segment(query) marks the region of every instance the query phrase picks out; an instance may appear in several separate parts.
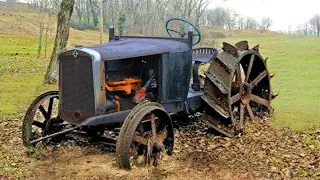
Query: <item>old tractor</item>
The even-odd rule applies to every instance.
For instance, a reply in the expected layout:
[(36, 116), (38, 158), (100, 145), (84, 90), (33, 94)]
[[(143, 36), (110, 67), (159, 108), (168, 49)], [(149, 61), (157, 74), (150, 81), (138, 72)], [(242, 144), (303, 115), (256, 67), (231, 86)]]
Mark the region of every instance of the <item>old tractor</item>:
[[(104, 137), (111, 140), (116, 146), (116, 156), (118, 167), (131, 170), (132, 165), (157, 165), (163, 153), (172, 154), (174, 143), (174, 132), (171, 118), (176, 115), (191, 115), (201, 111), (208, 125), (226, 136), (232, 137), (242, 132), (246, 117), (254, 118), (266, 115), (270, 110), (270, 102), (274, 97), (270, 88), (270, 75), (267, 69), (266, 62), (259, 53), (259, 46), (249, 49), (247, 40), (234, 45), (223, 43), (222, 52), (218, 54), (217, 49), (207, 47), (193, 48), (201, 39), (200, 29), (186, 19), (172, 18), (167, 21), (166, 30), (170, 37), (157, 37), (115, 36), (113, 24), (109, 29), (109, 43), (88, 47), (79, 46), (59, 53), (59, 91), (49, 91), (36, 98), (27, 111), (22, 124), (24, 146), (34, 146), (41, 141), (53, 141), (68, 133), (80, 131), (94, 137)], [(181, 32), (169, 26), (176, 20), (185, 23), (190, 27), (187, 32)], [(205, 75), (199, 73), (199, 67), (204, 63), (210, 63)], [(105, 133), (105, 130), (120, 129), (117, 135)]]

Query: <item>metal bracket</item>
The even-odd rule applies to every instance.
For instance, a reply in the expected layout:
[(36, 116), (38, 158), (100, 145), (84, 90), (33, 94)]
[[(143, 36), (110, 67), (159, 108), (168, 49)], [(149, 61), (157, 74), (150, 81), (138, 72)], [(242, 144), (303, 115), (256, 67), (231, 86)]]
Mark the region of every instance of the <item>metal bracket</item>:
[(198, 70), (199, 71), (200, 62), (198, 61), (197, 60), (194, 64), (193, 69), (193, 80), (192, 89), (195, 91), (200, 91), (200, 85), (199, 74)]

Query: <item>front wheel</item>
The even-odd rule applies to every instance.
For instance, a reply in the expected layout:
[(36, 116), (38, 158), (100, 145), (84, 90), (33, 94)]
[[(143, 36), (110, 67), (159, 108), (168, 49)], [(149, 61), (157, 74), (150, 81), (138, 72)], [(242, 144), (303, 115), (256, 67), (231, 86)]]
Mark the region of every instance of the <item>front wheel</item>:
[(138, 166), (144, 166), (152, 164), (155, 166), (157, 166), (162, 158), (163, 153), (165, 152), (169, 155), (173, 154), (172, 153), (174, 141), (174, 136), (172, 124), (170, 116), (166, 112), (160, 104), (152, 102), (143, 103), (143, 105), (137, 106), (133, 109), (126, 119), (121, 129), (120, 134), (117, 141), (116, 150), (117, 164), (120, 168), (125, 169), (131, 169), (133, 165)]
[(22, 127), (22, 132), (23, 144), (28, 147), (34, 145), (32, 142), (33, 141), (44, 136), (60, 131), (62, 127), (63, 120), (59, 117), (58, 113), (58, 109), (59, 99), (58, 91), (51, 91), (44, 93), (37, 97), (30, 106), (27, 111), (24, 117)]

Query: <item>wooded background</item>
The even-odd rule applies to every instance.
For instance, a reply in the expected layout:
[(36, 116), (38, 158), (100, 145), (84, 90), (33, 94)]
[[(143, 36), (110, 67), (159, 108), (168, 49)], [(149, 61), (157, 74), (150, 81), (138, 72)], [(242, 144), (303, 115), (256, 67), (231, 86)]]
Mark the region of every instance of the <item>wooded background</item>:
[[(164, 25), (166, 20), (172, 17), (181, 17), (189, 20), (198, 26), (215, 26), (223, 29), (232, 30), (236, 29), (241, 30), (268, 30), (271, 25), (272, 21), (270, 18), (266, 17), (260, 22), (253, 18), (240, 15), (233, 10), (220, 7), (209, 9), (208, 5), (213, 2), (209, 0), (121, 0), (117, 1), (111, 0), (103, 0), (103, 20), (104, 28), (107, 29), (109, 24), (114, 24), (118, 33), (131, 33), (149, 35), (163, 35)], [(101, 4), (100, 0), (75, 0), (74, 11), (71, 21), (71, 27), (79, 30), (90, 29), (98, 29), (100, 24), (100, 8)], [(40, 13), (48, 13), (53, 16), (57, 14), (60, 7), (61, 0), (27, 0), (25, 11), (33, 11), (35, 10)], [(15, 0), (8, 0), (2, 8), (14, 10), (16, 2)]]
[[(164, 35), (164, 25), (166, 20), (172, 17), (179, 17), (187, 19), (199, 26), (213, 26), (227, 30), (268, 30), (272, 24), (272, 19), (265, 17), (260, 20), (250, 17), (243, 16), (232, 9), (228, 9), (221, 7), (217, 7), (212, 9), (208, 8), (209, 3), (214, 3), (214, 0), (79, 0), (75, 0), (74, 11), (71, 20), (71, 27), (79, 30), (90, 29), (98, 29), (100, 24), (100, 6), (102, 1), (103, 9), (103, 19), (104, 29), (107, 29), (109, 24), (114, 24), (116, 28), (117, 33), (122, 34)], [(48, 13), (52, 16), (56, 16), (60, 7), (61, 0), (25, 0), (25, 8), (23, 9), (19, 6), (21, 11), (36, 11), (40, 13)], [(289, 33), (294, 33), (304, 35), (315, 35), (320, 36), (320, 14), (315, 14), (310, 20), (303, 22), (298, 26), (296, 31), (291, 32), (290, 28), (295, 29), (294, 27), (288, 27)], [(5, 2), (1, 2), (0, 6), (1, 10), (16, 10), (18, 0), (8, 0)]]

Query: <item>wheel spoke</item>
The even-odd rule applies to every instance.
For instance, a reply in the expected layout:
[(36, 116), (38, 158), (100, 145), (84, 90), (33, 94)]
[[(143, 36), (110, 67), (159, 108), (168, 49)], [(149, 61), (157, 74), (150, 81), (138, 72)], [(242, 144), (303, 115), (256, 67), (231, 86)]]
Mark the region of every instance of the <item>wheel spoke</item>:
[(39, 107), (39, 109), (44, 117), (45, 117), (46, 120), (50, 119), (50, 116), (49, 118), (48, 114), (45, 109), (41, 104)]
[(44, 123), (36, 121), (34, 121), (33, 120), (32, 125), (34, 125), (40, 128), (44, 128), (45, 124), (44, 126)]
[(142, 134), (144, 131), (144, 129), (142, 123), (140, 123), (137, 129), (139, 132), (140, 133)]
[(251, 96), (251, 100), (259, 104), (261, 104), (267, 107), (269, 107), (269, 101), (265, 99), (258, 96), (252, 94)]
[(239, 66), (241, 66), (240, 64), (236, 71), (237, 75), (236, 73), (236, 82), (238, 87), (240, 87), (242, 83), (241, 71), (241, 67)]
[(249, 78), (249, 77), (251, 73), (252, 68), (255, 57), (254, 53), (253, 55), (252, 53), (250, 60), (246, 75), (245, 82), (248, 82)]
[(176, 33), (180, 33), (181, 32), (168, 28), (168, 30)]
[(156, 130), (155, 116), (154, 113), (151, 113), (151, 125), (153, 138), (156, 138), (157, 135)]
[(240, 105), (240, 122), (239, 123), (242, 129), (243, 125), (244, 113), (244, 107), (245, 107), (241, 102)]
[(252, 88), (256, 86), (260, 81), (261, 83), (261, 80), (267, 76), (267, 72), (265, 69), (263, 72), (259, 74), (260, 75), (256, 77), (250, 84), (250, 85)]
[(135, 137), (134, 135), (133, 141), (137, 142), (144, 145), (147, 145), (148, 141), (146, 138), (142, 137), (143, 136), (136, 135)]
[(255, 117), (252, 109), (250, 105), (248, 103), (246, 107), (248, 112), (251, 119), (251, 120), (255, 120)]
[(162, 130), (161, 132), (157, 134), (157, 140), (161, 142), (162, 142), (166, 139), (168, 134), (167, 130)]
[(49, 102), (47, 114), (49, 119), (51, 118), (53, 106), (54, 98), (55, 97), (51, 97)]
[(233, 104), (240, 100), (241, 96), (240, 98), (240, 93), (237, 93), (237, 94), (231, 97), (231, 104)]

